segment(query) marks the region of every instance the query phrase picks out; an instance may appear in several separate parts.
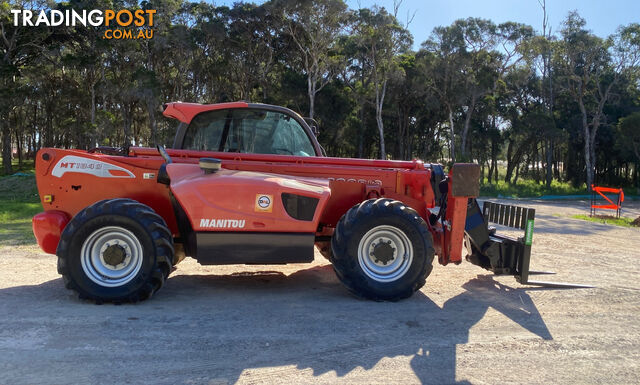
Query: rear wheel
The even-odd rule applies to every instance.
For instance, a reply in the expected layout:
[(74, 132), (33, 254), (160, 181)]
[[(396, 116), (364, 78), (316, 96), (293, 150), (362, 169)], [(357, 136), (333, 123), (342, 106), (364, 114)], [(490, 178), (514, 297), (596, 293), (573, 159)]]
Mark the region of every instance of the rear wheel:
[(79, 293), (80, 297), (97, 301), (130, 302), (147, 299), (162, 286), (170, 272), (174, 254), (173, 239), (164, 220), (149, 207), (131, 199), (113, 199), (98, 202), (84, 209), (71, 220), (64, 230), (57, 250), (58, 260), (58, 272), (62, 274), (66, 287)]
[(389, 300), (393, 301), (409, 297), (424, 285), (426, 278), (431, 273), (434, 254), (432, 237), (425, 222), (416, 211), (406, 206), (402, 202), (382, 198), (363, 202), (353, 207), (340, 219), (332, 240), (332, 251), (331, 260), (338, 277), (350, 291), (361, 297), (376, 300)]

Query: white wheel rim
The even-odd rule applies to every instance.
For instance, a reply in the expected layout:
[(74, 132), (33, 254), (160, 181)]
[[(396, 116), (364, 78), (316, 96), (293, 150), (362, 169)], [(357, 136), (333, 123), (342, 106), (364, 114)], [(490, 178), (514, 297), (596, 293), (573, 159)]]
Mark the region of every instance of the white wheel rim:
[(361, 239), (358, 246), (358, 261), (361, 268), (368, 277), (379, 282), (391, 282), (397, 280), (406, 274), (412, 264), (413, 256), (413, 247), (407, 235), (401, 230), (396, 227), (388, 225), (380, 225), (369, 230)]
[(142, 267), (143, 255), (142, 245), (136, 236), (130, 231), (124, 228), (116, 226), (107, 226), (97, 230), (87, 237), (81, 248), (81, 262), (82, 268), (87, 277), (100, 286), (109, 287), (116, 287), (124, 285), (132, 280), (138, 273)]

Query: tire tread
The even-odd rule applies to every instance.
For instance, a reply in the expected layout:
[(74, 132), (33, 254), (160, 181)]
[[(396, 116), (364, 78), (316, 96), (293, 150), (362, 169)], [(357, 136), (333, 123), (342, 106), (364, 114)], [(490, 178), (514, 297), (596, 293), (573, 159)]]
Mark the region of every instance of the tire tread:
[[(332, 252), (330, 258), (337, 276), (342, 283), (354, 294), (359, 297), (377, 301), (397, 301), (409, 297), (423, 286), (433, 267), (434, 250), (432, 236), (426, 224), (416, 211), (399, 201), (386, 198), (379, 198), (365, 201), (354, 206), (339, 220), (332, 238)], [(370, 290), (366, 278), (357, 273), (360, 269), (357, 257), (349, 256), (347, 250), (349, 241), (357, 227), (361, 226), (363, 222), (380, 215), (386, 212), (390, 212), (407, 220), (420, 223), (416, 227), (419, 231), (421, 237), (425, 242), (426, 259), (420, 268), (417, 278), (410, 287), (397, 292), (390, 296), (378, 294)]]
[(102, 215), (121, 215), (137, 221), (147, 232), (151, 238), (154, 246), (155, 260), (146, 282), (135, 291), (121, 298), (107, 300), (114, 303), (131, 302), (136, 302), (150, 298), (161, 288), (172, 270), (172, 264), (174, 252), (173, 238), (163, 218), (156, 213), (149, 207), (132, 199), (118, 198), (99, 201), (82, 210), (68, 223), (63, 232), (56, 253), (58, 257), (57, 267), (58, 273), (62, 275), (65, 287), (78, 293), (80, 299), (92, 300), (97, 304), (104, 303), (106, 299), (82, 289), (73, 279), (68, 269), (70, 255), (68, 251), (73, 234), (89, 220)]

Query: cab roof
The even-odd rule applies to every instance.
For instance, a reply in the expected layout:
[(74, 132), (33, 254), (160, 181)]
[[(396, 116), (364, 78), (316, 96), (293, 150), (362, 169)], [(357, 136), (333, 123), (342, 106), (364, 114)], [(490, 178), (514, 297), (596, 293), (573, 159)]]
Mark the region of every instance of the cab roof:
[(176, 119), (185, 124), (189, 124), (196, 115), (202, 112), (222, 109), (237, 108), (248, 108), (249, 104), (245, 102), (235, 102), (211, 104), (188, 103), (180, 102), (172, 102), (163, 105), (163, 116)]

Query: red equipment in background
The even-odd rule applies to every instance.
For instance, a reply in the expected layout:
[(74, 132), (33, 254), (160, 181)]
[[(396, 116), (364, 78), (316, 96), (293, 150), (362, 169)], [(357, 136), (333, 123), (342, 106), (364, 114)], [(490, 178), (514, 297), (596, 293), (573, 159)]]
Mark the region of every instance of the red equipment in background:
[[(621, 207), (624, 200), (624, 194), (622, 188), (618, 189), (614, 188), (604, 187), (591, 185), (592, 190), (591, 203), (591, 207), (590, 216), (594, 216), (597, 209), (603, 209), (616, 210), (616, 217), (619, 218), (620, 217)], [(610, 204), (597, 204), (597, 200), (598, 198), (596, 194), (598, 194), (606, 200)], [(614, 198), (616, 201), (616, 203), (606, 195), (606, 193), (612, 194), (616, 194), (618, 198)]]

